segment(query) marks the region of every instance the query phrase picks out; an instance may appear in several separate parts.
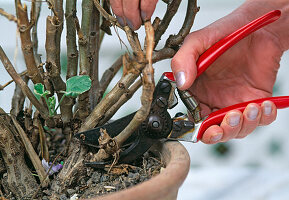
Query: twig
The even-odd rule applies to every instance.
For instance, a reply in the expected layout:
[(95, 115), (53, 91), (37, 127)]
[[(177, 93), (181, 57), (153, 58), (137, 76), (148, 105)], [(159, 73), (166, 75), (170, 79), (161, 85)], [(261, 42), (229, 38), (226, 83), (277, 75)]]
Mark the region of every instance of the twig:
[(100, 16), (99, 12), (94, 5), (93, 8), (92, 15), (89, 40), (89, 48), (91, 61), (90, 72), (90, 76), (92, 80), (92, 85), (89, 93), (90, 97), (90, 110), (93, 110), (96, 105), (98, 102), (98, 98), (97, 94), (99, 90), (100, 85), (98, 75), (99, 77), (99, 59), (100, 39)]
[[(11, 109), (10, 113), (15, 116), (19, 116), (18, 115), (23, 109), (25, 99), (25, 95), (23, 93), (21, 89), (21, 87), (18, 87), (20, 86), (16, 84), (14, 92), (12, 99), (11, 105)], [(21, 76), (23, 80), (26, 84), (28, 83), (29, 79), (27, 76), (23, 75), (24, 76)]]
[(146, 39), (147, 45), (146, 54), (146, 58), (148, 63), (144, 69), (143, 72), (143, 92), (141, 98), (142, 105), (141, 107), (136, 113), (132, 120), (121, 133), (114, 138), (119, 147), (120, 146), (127, 140), (127, 139), (147, 117), (149, 113), (151, 105), (153, 98), (153, 93), (155, 85), (154, 84), (154, 70), (152, 66), (152, 57), (154, 46), (154, 30), (149, 20), (145, 22)]
[(95, 7), (99, 10), (100, 14), (104, 17), (114, 25), (115, 25), (120, 28), (123, 29), (123, 27), (118, 23), (117, 19), (105, 11), (105, 10), (100, 4), (98, 0), (93, 0)]
[(97, 124), (102, 125), (107, 122), (107, 121), (111, 119), (111, 118), (121, 106), (129, 100), (137, 90), (141, 87), (142, 83), (142, 80), (140, 79), (134, 83), (128, 90), (127, 92), (123, 94), (120, 98), (105, 114), (102, 120)]
[(53, 5), (52, 0), (46, 0), (47, 4), (48, 4), (48, 8), (51, 9), (51, 10), (55, 17), (55, 22), (58, 23), (59, 23), (59, 18), (57, 10), (55, 9), (55, 5)]
[(6, 55), (2, 48), (2, 46), (0, 46), (0, 58), (6, 70), (15, 82), (17, 84), (21, 87), (22, 91), (28, 98), (40, 113), (42, 117), (46, 120), (50, 119), (49, 118), (48, 113), (46, 109), (37, 99), (31, 91), (27, 85), (21, 78), (17, 73), (10, 61)]
[[(82, 15), (81, 26), (81, 30), (83, 34), (83, 40), (79, 40), (79, 54), (80, 58), (79, 67), (79, 74), (82, 75), (90, 75), (90, 67), (89, 46), (89, 38), (91, 23), (92, 12), (93, 6), (93, 2), (90, 0), (83, 0), (82, 3)], [(89, 105), (89, 91), (88, 91), (78, 96), (80, 97), (78, 99), (77, 110), (78, 110), (77, 114), (80, 119), (84, 119), (88, 116), (90, 112)]]
[(76, 0), (67, 0), (66, 3), (66, 15), (65, 13), (66, 19), (66, 26), (67, 32), (66, 37), (67, 51), (67, 72), (66, 79), (70, 79), (69, 78), (77, 75), (78, 56), (78, 52), (76, 44), (76, 27), (74, 26), (76, 14)]
[(180, 30), (177, 35), (172, 35), (167, 39), (166, 43), (166, 47), (169, 47), (174, 48), (182, 43), (184, 39), (189, 33), (192, 26), (194, 22), (195, 18), (196, 15), (199, 10), (199, 8), (197, 5), (197, 0), (188, 0), (186, 16), (183, 24), (181, 29)]
[(145, 61), (143, 52), (138, 38), (136, 33), (131, 30), (128, 26), (125, 26), (124, 29), (126, 33), (127, 38), (135, 55), (137, 59), (137, 62), (142, 63), (146, 62)]
[[(13, 79), (9, 81), (3, 85), (0, 85), (0, 90), (3, 90), (12, 83), (15, 81)], [(27, 70), (24, 71), (19, 74), (21, 76), (25, 76), (27, 74)], [(38, 67), (40, 70), (43, 66), (43, 64), (40, 64)]]
[(155, 63), (159, 61), (171, 58), (175, 55), (177, 51), (174, 49), (166, 47), (165, 47), (160, 50), (153, 53), (153, 63)]
[(36, 117), (35, 122), (37, 124), (35, 124), (38, 129), (40, 142), (41, 155), (42, 159), (44, 158), (48, 163), (50, 159), (49, 158), (49, 153), (48, 146), (46, 140), (46, 136), (44, 130), (40, 121), (38, 117)]
[(13, 15), (8, 13), (4, 10), (5, 9), (0, 8), (0, 15), (4, 16), (5, 17), (10, 21), (13, 21), (17, 23), (18, 20), (16, 19), (18, 18)]
[[(46, 27), (46, 45), (45, 43), (47, 61), (46, 68), (48, 73), (54, 89), (57, 93), (58, 101), (62, 100), (63, 95), (60, 91), (66, 91), (66, 86), (65, 82), (61, 79), (60, 50), (61, 35), (63, 28), (63, 13), (62, 4), (63, 4), (62, 0), (55, 3), (55, 8), (52, 6), (57, 14), (53, 16), (48, 16), (46, 22), (47, 22)], [(62, 120), (65, 125), (69, 122), (73, 115), (72, 111), (72, 107), (74, 103), (73, 99), (65, 98), (60, 106)], [(54, 23), (58, 22), (58, 24)]]
[(41, 62), (41, 56), (42, 55), (38, 54), (38, 44), (37, 27), (38, 21), (40, 14), (42, 2), (40, 1), (33, 0), (33, 2), (34, 6), (32, 6), (31, 11), (31, 20), (33, 19), (34, 21), (34, 25), (32, 29), (32, 39), (34, 55), (36, 63), (38, 66)]
[(31, 79), (34, 84), (39, 83), (43, 83), (43, 80), (40, 72), (38, 68), (37, 67), (34, 56), (33, 48), (33, 44), (31, 40), (30, 30), (31, 28), (31, 24), (30, 24), (28, 19), (27, 8), (24, 4), (24, 7), (19, 0), (16, 7), (17, 7), (17, 16), (19, 21), (18, 24), (18, 29), (20, 33), (21, 43), (21, 45), (26, 65), (28, 73), (29, 78)]
[(96, 91), (96, 95), (97, 103), (101, 100), (101, 99), (108, 86), (113, 78), (120, 69), (122, 65), (122, 56), (120, 56), (108, 69), (104, 72), (100, 81), (100, 86), (97, 92)]
[(80, 41), (79, 42), (79, 51), (80, 61), (79, 65), (80, 71), (78, 72), (82, 75), (89, 75), (89, 65), (90, 67), (89, 60), (89, 56), (88, 58), (89, 52), (89, 45), (88, 41), (90, 32), (91, 20), (92, 10), (93, 6), (93, 2), (90, 0), (83, 0), (82, 3), (82, 11), (81, 30), (83, 35), (83, 39)]
[(165, 14), (156, 31), (155, 32), (155, 45), (156, 47), (159, 41), (160, 41), (161, 37), (164, 33), (168, 27), (173, 17), (176, 13), (179, 7), (181, 0), (173, 0), (168, 4), (167, 9)]
[(49, 182), (49, 179), (45, 179), (48, 178), (44, 175), (46, 175), (45, 169), (43, 167), (41, 162), (32, 145), (29, 139), (26, 134), (22, 128), (19, 124), (14, 116), (11, 116), (13, 123), (15, 126), (18, 132), (23, 143), (27, 153), (28, 153), (30, 160), (31, 160), (34, 167), (35, 168), (41, 182), (44, 187), (48, 186)]

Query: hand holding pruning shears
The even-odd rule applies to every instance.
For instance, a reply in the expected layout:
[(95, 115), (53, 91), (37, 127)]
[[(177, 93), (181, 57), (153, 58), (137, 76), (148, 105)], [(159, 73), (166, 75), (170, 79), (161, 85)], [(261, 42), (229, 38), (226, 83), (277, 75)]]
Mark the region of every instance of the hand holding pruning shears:
[[(186, 90), (183, 91), (178, 89), (179, 95), (182, 101), (187, 108), (192, 117), (192, 122), (187, 119), (185, 115), (177, 115), (172, 119), (167, 110), (175, 106), (178, 101), (174, 93), (177, 83), (172, 72), (165, 72), (159, 81), (154, 91), (153, 99), (148, 117), (134, 132), (123, 147), (120, 156), (120, 162), (129, 162), (135, 159), (149, 149), (152, 145), (161, 140), (180, 140), (192, 142), (197, 142), (202, 139), (210, 128), (218, 127), (226, 118), (226, 114), (234, 110), (237, 113), (245, 113), (248, 106), (253, 105), (257, 107), (262, 107), (266, 114), (266, 102), (270, 103), (272, 107), (275, 106), (279, 109), (289, 107), (289, 96), (263, 98), (241, 103), (226, 107), (211, 113), (207, 116), (201, 116), (201, 112), (200, 105), (190, 91)], [(207, 50), (198, 58), (196, 78), (199, 78), (214, 62), (217, 58), (234, 45), (247, 36), (261, 28), (279, 19), (281, 14), (280, 10), (274, 10), (264, 15), (242, 27), (225, 37), (216, 43)], [(115, 121), (85, 132), (79, 133), (75, 135), (82, 143), (98, 148), (100, 148), (97, 140), (100, 136), (102, 130), (106, 130), (111, 137), (115, 137), (126, 127), (133, 117), (134, 113), (129, 115)], [(98, 167), (104, 163), (93, 162), (95, 163), (86, 163), (91, 166)], [(277, 110), (271, 109), (271, 113)], [(261, 115), (258, 119), (261, 120)]]
[[(178, 84), (180, 89), (188, 89), (199, 99), (202, 110), (202, 115), (205, 116), (214, 111), (227, 106), (246, 101), (259, 98), (272, 96), (272, 92), (282, 53), (289, 48), (289, 21), (288, 2), (281, 0), (247, 0), (237, 9), (230, 14), (206, 27), (198, 31), (192, 33), (186, 38), (184, 43), (172, 60), (172, 69), (177, 78)], [(265, 102), (261, 107), (251, 104), (248, 107), (243, 113), (232, 111), (226, 116), (220, 126), (213, 126), (208, 128), (201, 140), (206, 143), (210, 143), (223, 142), (233, 138), (241, 138), (252, 132), (259, 125), (265, 125), (269, 124), (275, 120), (277, 114), (275, 105), (269, 102)], [(215, 43), (219, 40), (245, 24), (269, 11), (276, 9), (282, 9), (282, 15), (280, 20), (250, 35), (231, 49), (217, 60), (202, 76), (195, 80), (196, 74), (196, 62), (199, 56)], [(113, 10), (120, 20), (118, 21), (128, 20), (126, 24), (133, 25), (133, 30), (138, 29), (141, 24), (141, 18), (145, 15), (149, 19), (156, 6), (157, 0), (141, 0), (134, 4), (129, 4), (124, 0), (115, 0), (110, 2)]]
[[(230, 105), (255, 99), (272, 96), (273, 85), (274, 85), (281, 55), (289, 46), (277, 38), (282, 32), (275, 27), (282, 29), (284, 21), (288, 15), (288, 11), (282, 14), (281, 18), (275, 22), (257, 31), (238, 43), (211, 65), (200, 77), (195, 80), (196, 74), (196, 61), (199, 55), (220, 39), (235, 29), (245, 23), (246, 18), (241, 8), (239, 10), (201, 30), (190, 34), (186, 39), (183, 45), (172, 60), (172, 68), (178, 82), (179, 89), (189, 89), (193, 95), (197, 97), (200, 102), (202, 110), (202, 116), (205, 116), (212, 112)], [(202, 142), (209, 143), (224, 142), (234, 138), (240, 138), (244, 137), (250, 133), (259, 125), (267, 125), (274, 121), (276, 117), (276, 106), (266, 100), (261, 107), (254, 104), (250, 104), (243, 113), (236, 111), (232, 111), (228, 113), (220, 125), (215, 125), (208, 128), (202, 138)], [(184, 76), (186, 77), (182, 77), (182, 71)]]

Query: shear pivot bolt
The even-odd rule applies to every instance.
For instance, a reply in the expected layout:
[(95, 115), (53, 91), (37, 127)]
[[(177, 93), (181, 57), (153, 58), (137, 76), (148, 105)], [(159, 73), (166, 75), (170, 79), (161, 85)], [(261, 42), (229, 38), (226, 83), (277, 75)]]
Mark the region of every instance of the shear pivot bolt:
[(158, 128), (160, 124), (159, 123), (158, 121), (154, 121), (152, 124), (153, 129), (154, 128)]

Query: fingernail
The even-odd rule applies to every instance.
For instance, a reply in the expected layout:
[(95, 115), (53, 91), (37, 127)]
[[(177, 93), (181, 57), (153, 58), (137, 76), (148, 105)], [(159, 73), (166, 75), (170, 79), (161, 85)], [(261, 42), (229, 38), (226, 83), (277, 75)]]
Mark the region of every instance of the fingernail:
[(257, 118), (259, 111), (257, 107), (255, 106), (249, 106), (247, 114), (247, 117), (251, 120), (255, 120)]
[(126, 22), (129, 27), (133, 30), (135, 30), (135, 29), (132, 22), (128, 19), (126, 17)]
[(263, 110), (264, 114), (266, 115), (270, 115), (272, 111), (272, 107), (270, 102), (266, 101), (262, 104), (264, 105)]
[(142, 11), (141, 12), (141, 17), (143, 21), (144, 21), (148, 20), (146, 19), (147, 15), (146, 12)]
[(181, 71), (182, 72), (179, 72), (177, 73), (175, 78), (176, 78), (177, 87), (182, 87), (185, 83), (185, 73)]
[(116, 18), (121, 26), (125, 26), (125, 24), (123, 18), (119, 16), (116, 16)]
[(237, 113), (233, 113), (232, 115), (231, 113), (227, 119), (227, 123), (231, 126), (234, 127), (238, 125), (240, 122), (240, 115)]
[(223, 135), (222, 133), (219, 133), (217, 134), (213, 136), (212, 136), (210, 140), (212, 141), (210, 142), (216, 142), (220, 140), (222, 140), (220, 139), (224, 136)]

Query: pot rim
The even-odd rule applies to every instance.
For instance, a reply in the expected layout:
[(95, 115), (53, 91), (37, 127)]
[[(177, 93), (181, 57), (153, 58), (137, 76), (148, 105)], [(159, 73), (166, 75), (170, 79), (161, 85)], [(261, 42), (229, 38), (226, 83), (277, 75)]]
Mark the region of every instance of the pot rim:
[(91, 198), (91, 200), (158, 200), (165, 197), (177, 196), (177, 192), (179, 188), (182, 184), (187, 176), (190, 168), (190, 158), (188, 153), (186, 149), (180, 142), (176, 141), (167, 141), (163, 143), (159, 143), (153, 148), (153, 152), (158, 152), (161, 156), (162, 160), (166, 166), (161, 172), (161, 173), (155, 176), (148, 180), (124, 190), (98, 197)]

